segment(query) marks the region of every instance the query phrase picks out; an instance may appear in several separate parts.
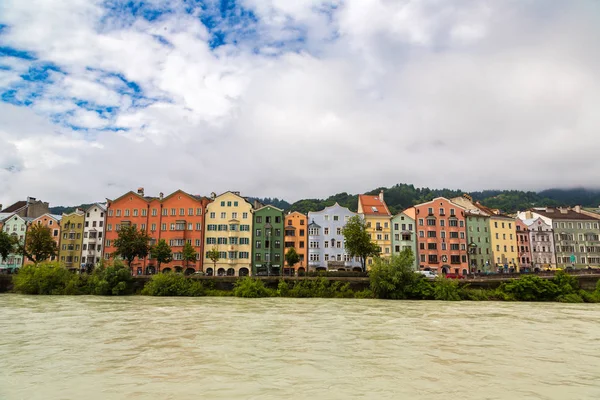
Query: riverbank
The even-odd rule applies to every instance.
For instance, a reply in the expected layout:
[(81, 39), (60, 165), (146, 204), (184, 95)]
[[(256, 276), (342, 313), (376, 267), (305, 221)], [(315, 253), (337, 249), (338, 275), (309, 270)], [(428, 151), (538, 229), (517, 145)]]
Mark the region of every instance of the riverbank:
[[(111, 296), (134, 295), (159, 296), (232, 296), (250, 298), (266, 297), (325, 298), (371, 298), (404, 300), (485, 301), (553, 301), (575, 303), (600, 303), (600, 284), (597, 278), (594, 286), (590, 285), (593, 276), (577, 277), (561, 272), (552, 277), (530, 275), (501, 282), (491, 280), (487, 287), (483, 286), (484, 280), (457, 281), (441, 277), (431, 281), (414, 272), (387, 266), (383, 269), (373, 269), (368, 278), (346, 277), (279, 277), (243, 278), (229, 277), (225, 278), (189, 277), (179, 274), (169, 273), (140, 278), (131, 276), (128, 269), (120, 265), (95, 270), (92, 274), (74, 274), (58, 265), (50, 264), (24, 267), (17, 275), (4, 275), (0, 280), (0, 286), (16, 293), (43, 295), (92, 295)], [(7, 282), (8, 276), (12, 282)]]

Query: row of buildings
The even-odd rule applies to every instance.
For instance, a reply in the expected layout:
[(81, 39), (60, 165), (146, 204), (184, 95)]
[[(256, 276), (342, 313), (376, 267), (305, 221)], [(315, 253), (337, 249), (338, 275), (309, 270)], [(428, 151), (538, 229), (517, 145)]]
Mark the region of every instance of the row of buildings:
[[(297, 212), (286, 213), (274, 206), (251, 202), (234, 191), (208, 197), (192, 195), (180, 190), (169, 195), (145, 196), (143, 187), (114, 199), (60, 216), (49, 213), (48, 204), (32, 198), (14, 204), (0, 212), (0, 228), (24, 243), (30, 225), (39, 224), (49, 227), (59, 249), (55, 259), (70, 268), (77, 269), (98, 264), (101, 260), (114, 258), (116, 250), (114, 243), (122, 226), (131, 225), (148, 233), (153, 245), (163, 238), (173, 250), (173, 261), (161, 264), (161, 271), (173, 270), (188, 273), (203, 271), (208, 274), (240, 276), (265, 273), (289, 274), (315, 270), (361, 270), (361, 261), (346, 252), (342, 229), (350, 218), (357, 215), (364, 219), (371, 240), (379, 246), (383, 259), (409, 248), (415, 256), (414, 269), (434, 269), (441, 273), (465, 274), (479, 272), (538, 270), (571, 266), (577, 268), (600, 266), (600, 212), (578, 208), (535, 208), (510, 216), (484, 206), (467, 195), (451, 199), (439, 198), (409, 208), (393, 216), (385, 203), (383, 191), (376, 195), (359, 195), (357, 213), (337, 204), (307, 215)], [(133, 260), (132, 274), (152, 274), (158, 272), (156, 260), (150, 256)], [(15, 269), (30, 262), (18, 254), (12, 254), (6, 259), (0, 259), (0, 269)], [(188, 242), (198, 254), (195, 261), (183, 261), (183, 247)], [(299, 262), (290, 269), (284, 257), (291, 247), (299, 254)], [(219, 250), (219, 260), (215, 262), (208, 256), (213, 247)], [(374, 261), (368, 258), (367, 267)]]

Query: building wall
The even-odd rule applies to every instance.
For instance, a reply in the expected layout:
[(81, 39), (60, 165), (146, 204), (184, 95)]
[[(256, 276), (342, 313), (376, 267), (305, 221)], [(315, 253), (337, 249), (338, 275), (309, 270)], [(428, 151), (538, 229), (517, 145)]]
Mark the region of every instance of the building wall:
[(556, 259), (554, 239), (554, 235), (552, 225), (548, 224), (541, 218), (536, 218), (528, 224), (531, 255), (531, 263), (533, 269), (543, 270), (556, 267)]
[(515, 220), (509, 218), (497, 216), (491, 216), (489, 220), (490, 225), (491, 245), (493, 256), (493, 260), (497, 269), (511, 270), (511, 268), (518, 271), (518, 261), (519, 255), (517, 249)]
[[(553, 219), (553, 224), (557, 266), (563, 268), (570, 266), (577, 268), (600, 267), (600, 231), (598, 228), (598, 220), (589, 220), (577, 220)], [(571, 256), (575, 257), (574, 263), (571, 260)]]
[(522, 269), (531, 270), (532, 268), (532, 258), (530, 237), (529, 227), (520, 219), (515, 219), (516, 233), (517, 246), (518, 254), (518, 258), (519, 270), (524, 270)]
[[(252, 205), (242, 197), (232, 192), (227, 192), (215, 198), (206, 208), (205, 227), (205, 241), (204, 259), (205, 271), (212, 273), (214, 268), (223, 273), (229, 272), (236, 276), (243, 275), (249, 275), (252, 268), (252, 246), (253, 212)], [(207, 255), (214, 245), (219, 249), (221, 256), (215, 266)], [(232, 244), (229, 238), (237, 238), (238, 245)]]
[[(203, 270), (204, 258), (204, 212), (210, 200), (204, 197), (192, 196), (180, 190), (160, 200), (160, 198), (151, 200), (150, 205), (148, 223), (146, 227), (155, 244), (163, 238), (171, 248), (174, 260), (168, 263), (162, 263), (160, 267), (161, 271), (168, 270), (189, 273)], [(183, 261), (182, 256), (183, 248), (186, 242), (192, 245), (197, 255), (196, 260), (192, 261)], [(158, 268), (156, 261), (149, 257), (148, 266), (153, 271)]]
[[(107, 200), (107, 211), (105, 225), (104, 260), (116, 259), (116, 249), (113, 242), (118, 238), (118, 232), (123, 225), (132, 224), (138, 229), (146, 229), (148, 225), (150, 210), (150, 200), (140, 195), (133, 192), (129, 192), (124, 195), (114, 200)], [(134, 274), (147, 272), (146, 266), (149, 264), (147, 258), (142, 259), (136, 258), (131, 265), (131, 269)], [(158, 209), (159, 203), (154, 207)]]
[(418, 270), (418, 256), (416, 240), (416, 231), (415, 220), (403, 212), (391, 218), (392, 238), (392, 255), (398, 255), (405, 249), (410, 249), (414, 257), (413, 265), (413, 269)]
[(77, 269), (81, 269), (81, 259), (83, 239), (85, 214), (82, 210), (77, 210), (70, 214), (63, 214), (61, 221), (61, 238), (59, 252), (59, 261), (68, 268)]
[(489, 217), (485, 215), (471, 215), (467, 214), (466, 220), (467, 228), (467, 235), (469, 254), (469, 266), (471, 272), (492, 272), (494, 269), (493, 254), (491, 250), (489, 223)]
[[(16, 238), (22, 246), (25, 243), (27, 226), (26, 220), (17, 214), (14, 214), (5, 218), (2, 229), (11, 236)], [(21, 267), (24, 261), (22, 254), (12, 253), (4, 260), (0, 255), (0, 269), (9, 269), (13, 270)]]
[(284, 261), (284, 214), (282, 210), (272, 206), (268, 205), (254, 211), (253, 230), (253, 237), (252, 244), (253, 248), (252, 261), (253, 268), (252, 272), (254, 275), (258, 273), (281, 274)]
[(468, 272), (466, 225), (466, 218), (464, 209), (444, 198), (437, 198), (431, 201), (415, 206), (417, 226), (417, 241), (419, 257), (419, 265), (421, 269), (428, 267), (442, 273), (464, 274)]
[[(367, 227), (367, 231), (371, 238), (372, 242), (376, 243), (380, 248), (380, 256), (383, 258), (387, 258), (391, 256), (392, 252), (392, 239), (391, 216), (374, 216), (368, 214), (364, 216)], [(367, 261), (367, 266), (372, 265), (373, 259), (369, 258)]]
[[(299, 262), (294, 266), (295, 272), (302, 272), (306, 271), (308, 258), (308, 247), (307, 242), (308, 234), (307, 230), (308, 224), (308, 217), (305, 215), (298, 212), (294, 212), (285, 216), (284, 239), (284, 253), (287, 253), (288, 249), (293, 247), (299, 255)], [(287, 261), (284, 266), (288, 267)]]
[[(350, 218), (357, 215), (357, 214), (344, 207), (336, 204), (317, 212), (309, 212), (308, 216), (308, 220), (320, 226), (316, 235), (311, 235), (309, 230), (309, 261), (310, 271), (317, 268), (331, 270), (350, 270), (354, 268), (361, 268), (360, 258), (354, 257), (350, 257), (346, 252), (342, 230)], [(313, 260), (310, 262), (311, 252)], [(314, 259), (318, 253), (318, 260)]]
[[(61, 231), (60, 220), (48, 214), (45, 214), (32, 221), (31, 226), (37, 224), (47, 227), (50, 229), (52, 237), (57, 245), (57, 249), (60, 249)], [(24, 265), (32, 265), (33, 261), (29, 260), (28, 258), (24, 257)], [(58, 256), (58, 252), (57, 255), (50, 258), (48, 261), (56, 261)]]
[(81, 263), (85, 263), (90, 266), (94, 266), (98, 264), (103, 257), (106, 209), (104, 205), (94, 204), (86, 210), (82, 246)]

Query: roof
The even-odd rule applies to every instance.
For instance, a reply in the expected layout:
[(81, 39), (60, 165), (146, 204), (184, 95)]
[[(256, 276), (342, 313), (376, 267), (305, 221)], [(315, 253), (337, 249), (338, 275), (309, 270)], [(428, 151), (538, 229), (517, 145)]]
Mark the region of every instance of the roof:
[(319, 214), (324, 213), (331, 209), (336, 208), (344, 210), (346, 210), (348, 213), (356, 215), (358, 213), (356, 213), (352, 211), (348, 208), (340, 205), (336, 202), (334, 205), (328, 206), (319, 211), (310, 211), (309, 214)]
[(93, 204), (87, 208), (86, 212), (90, 210), (95, 207), (97, 207), (101, 209), (102, 211), (106, 211), (106, 203), (95, 203)]
[(545, 209), (531, 209), (531, 211), (545, 217), (556, 220), (591, 220), (596, 221), (597, 219), (595, 217), (581, 213), (575, 211), (570, 209), (563, 209), (547, 208)]
[(62, 217), (62, 215), (59, 215), (47, 213), (33, 219), (36, 220), (37, 220), (44, 217), (49, 217), (57, 221), (61, 221)]
[(18, 211), (27, 205), (27, 201), (18, 201), (12, 205), (0, 211), (3, 213), (12, 213)]
[(2, 221), (11, 216), (14, 213), (7, 213), (1, 212), (0, 215), (0, 221)]
[(359, 204), (359, 208), (361, 208), (364, 215), (371, 215), (392, 216), (385, 202), (377, 195), (359, 195), (358, 198)]

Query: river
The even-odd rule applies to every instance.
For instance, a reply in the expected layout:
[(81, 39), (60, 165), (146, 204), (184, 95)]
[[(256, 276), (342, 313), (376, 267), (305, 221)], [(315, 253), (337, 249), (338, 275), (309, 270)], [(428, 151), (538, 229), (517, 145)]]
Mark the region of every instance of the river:
[(578, 305), (477, 302), (456, 303), (360, 300), (299, 299), (176, 298), (124, 297), (37, 297), (6, 294), (0, 296), (0, 400), (109, 399), (312, 399), (600, 399), (600, 305)]

